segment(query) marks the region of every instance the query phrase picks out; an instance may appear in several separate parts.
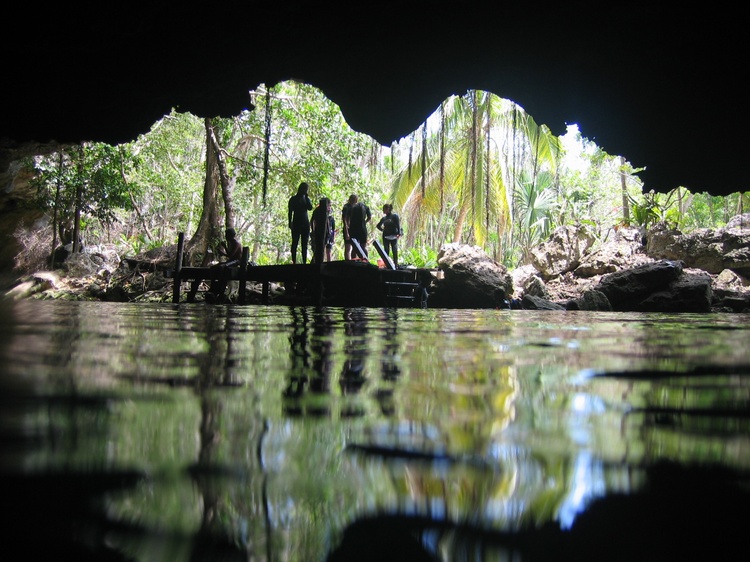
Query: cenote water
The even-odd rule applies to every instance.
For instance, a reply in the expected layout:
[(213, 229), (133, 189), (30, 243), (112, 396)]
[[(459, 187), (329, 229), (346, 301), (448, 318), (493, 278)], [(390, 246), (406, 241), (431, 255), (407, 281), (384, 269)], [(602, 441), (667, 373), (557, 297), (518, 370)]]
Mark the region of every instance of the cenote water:
[(509, 561), (560, 560), (717, 560), (745, 550), (745, 510), (750, 492), (750, 316), (741, 314), (682, 315), (496, 310), (293, 308), (277, 306), (168, 305), (22, 301), (1, 304), (0, 405), (3, 559), (19, 560), (193, 561), (198, 560), (299, 561), (372, 560)]

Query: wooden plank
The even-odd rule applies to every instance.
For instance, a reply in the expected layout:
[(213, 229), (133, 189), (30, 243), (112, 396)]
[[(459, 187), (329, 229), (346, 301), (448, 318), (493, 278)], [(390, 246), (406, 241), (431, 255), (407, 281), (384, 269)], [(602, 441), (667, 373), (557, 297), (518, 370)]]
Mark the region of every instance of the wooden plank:
[(184, 233), (180, 232), (178, 236), (178, 243), (177, 254), (175, 263), (173, 287), (173, 303), (179, 303), (180, 299), (181, 275), (184, 247)]
[(395, 270), (396, 267), (393, 261), (390, 257), (385, 251), (383, 247), (377, 239), (373, 239), (373, 244), (381, 258), (386, 265), (389, 270)]
[(367, 260), (369, 257), (365, 250), (364, 251), (358, 240), (354, 238), (351, 238), (352, 247), (354, 252), (359, 255), (360, 258)]

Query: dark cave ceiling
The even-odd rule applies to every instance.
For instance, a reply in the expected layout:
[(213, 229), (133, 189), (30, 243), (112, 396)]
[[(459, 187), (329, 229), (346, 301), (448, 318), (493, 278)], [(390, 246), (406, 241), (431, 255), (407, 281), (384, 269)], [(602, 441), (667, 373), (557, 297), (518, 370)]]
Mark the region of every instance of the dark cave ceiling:
[(514, 101), (559, 136), (569, 123), (578, 123), (581, 133), (611, 154), (622, 155), (635, 166), (647, 168), (640, 174), (647, 190), (666, 191), (678, 186), (718, 194), (747, 191), (745, 138), (749, 122), (746, 17), (737, 9), (716, 4), (691, 7), (667, 6), (651, 2), (607, 3), (576, 1), (552, 6), (483, 1), (465, 3), (436, 0), (333, 3), (313, 0), (291, 0), (287, 2), (232, 2), (195, 4), (121, 3), (95, 10), (64, 3), (6, 8), (5, 27), (16, 31), (2, 49), (4, 81), (0, 137), (16, 142), (97, 140), (114, 144), (132, 140), (173, 108), (205, 117), (236, 115), (249, 104), (249, 89), (293, 78), (317, 86), (340, 107), (351, 126), (387, 145), (413, 131), (447, 97), (473, 88), (487, 90)]

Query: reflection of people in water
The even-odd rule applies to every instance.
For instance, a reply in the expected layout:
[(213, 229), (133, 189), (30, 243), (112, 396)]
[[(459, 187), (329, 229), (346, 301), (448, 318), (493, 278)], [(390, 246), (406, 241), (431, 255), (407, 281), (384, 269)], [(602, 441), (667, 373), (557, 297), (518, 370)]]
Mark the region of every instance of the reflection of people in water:
[[(284, 391), (285, 398), (300, 398), (304, 393), (308, 380), (308, 373), (310, 369), (310, 355), (308, 347), (308, 324), (309, 320), (307, 308), (292, 307), (290, 311), (292, 318), (291, 331), (289, 336), (291, 356), (291, 366), (288, 385)], [(301, 415), (302, 411), (298, 403), (290, 402), (285, 405), (285, 413), (292, 415)]]
[(398, 362), (398, 309), (392, 308), (385, 308), (383, 311), (386, 322), (385, 334), (384, 335), (383, 359), (381, 363), (383, 379), (387, 381), (392, 382), (396, 380), (400, 374), (400, 368)]
[[(331, 340), (330, 336), (332, 323), (329, 313), (324, 309), (314, 311), (312, 320), (313, 328), (313, 334), (311, 339), (312, 373), (309, 386), (309, 391), (314, 394), (326, 395), (330, 393), (331, 351)], [(308, 414), (317, 416), (330, 415), (329, 407), (323, 405), (314, 409), (310, 405), (306, 410)]]
[[(306, 307), (291, 308), (292, 320), (292, 330), (290, 334), (291, 368), (288, 384), (284, 392), (284, 397), (288, 399), (285, 403), (285, 413), (296, 416), (303, 415), (314, 416), (329, 415), (328, 405), (316, 407), (309, 403), (303, 406), (302, 400), (307, 392), (311, 394), (326, 394), (330, 392), (331, 344), (330, 336), (332, 324), (328, 313), (324, 310), (315, 310), (311, 315)], [(309, 333), (312, 325), (312, 334)]]
[[(345, 361), (340, 379), (341, 390), (344, 395), (358, 393), (366, 382), (366, 376), (364, 370), (367, 351), (367, 336), (366, 321), (361, 310), (355, 309), (346, 309), (344, 313), (346, 340), (344, 346), (347, 357)], [(349, 411), (346, 415), (360, 415), (360, 412)]]
[[(398, 309), (394, 308), (385, 308), (383, 311), (385, 322), (385, 327), (383, 353), (383, 358), (381, 362), (382, 377), (384, 381), (393, 382), (397, 380), (401, 374), (398, 357), (399, 353), (398, 336)], [(394, 414), (395, 410), (392, 398), (392, 391), (384, 392), (379, 393), (377, 397), (383, 414), (388, 416)]]

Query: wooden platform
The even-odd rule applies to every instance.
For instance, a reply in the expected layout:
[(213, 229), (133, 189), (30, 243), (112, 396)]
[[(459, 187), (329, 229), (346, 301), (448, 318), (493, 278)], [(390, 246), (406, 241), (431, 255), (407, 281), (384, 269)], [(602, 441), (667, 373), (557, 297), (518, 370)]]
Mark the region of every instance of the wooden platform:
[(236, 267), (183, 267), (184, 234), (180, 234), (178, 241), (178, 250), (174, 269), (165, 272), (165, 276), (173, 279), (173, 302), (178, 303), (182, 301), (181, 290), (183, 283), (189, 283), (191, 287), (184, 302), (194, 302), (200, 284), (204, 281), (218, 280), (239, 282), (238, 304), (245, 304), (247, 282), (262, 284), (262, 301), (266, 303), (275, 302), (270, 294), (270, 283), (283, 284), (288, 297), (300, 304), (337, 306), (397, 307), (421, 307), (425, 305), (427, 290), (433, 275), (429, 269), (383, 269), (366, 261), (352, 260), (343, 260), (314, 264), (248, 265), (248, 249), (244, 247), (241, 262)]

